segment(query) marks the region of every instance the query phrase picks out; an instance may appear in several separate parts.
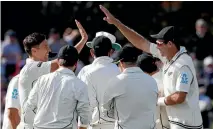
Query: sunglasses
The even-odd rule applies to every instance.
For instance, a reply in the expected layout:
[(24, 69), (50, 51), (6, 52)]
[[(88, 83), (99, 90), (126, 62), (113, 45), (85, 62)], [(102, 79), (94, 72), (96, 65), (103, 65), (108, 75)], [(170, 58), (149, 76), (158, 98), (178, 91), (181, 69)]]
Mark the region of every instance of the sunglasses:
[(157, 46), (161, 46), (166, 43), (163, 43), (166, 41), (158, 41), (157, 39), (156, 44), (157, 42)]

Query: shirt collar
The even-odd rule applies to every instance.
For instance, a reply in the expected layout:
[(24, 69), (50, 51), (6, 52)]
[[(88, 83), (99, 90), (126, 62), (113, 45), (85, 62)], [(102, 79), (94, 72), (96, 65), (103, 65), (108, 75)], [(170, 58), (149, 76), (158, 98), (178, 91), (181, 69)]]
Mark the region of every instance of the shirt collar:
[(32, 60), (34, 59), (29, 58), (26, 59), (26, 64), (28, 64), (36, 61)]
[(126, 68), (123, 72), (124, 73), (136, 73), (141, 72), (139, 73), (144, 72), (138, 67), (128, 67), (130, 68)]
[(95, 59), (92, 64), (106, 64), (114, 62), (113, 61), (113, 59), (107, 56), (103, 56), (101, 57), (95, 58)]
[(71, 70), (67, 68), (63, 67), (61, 67), (57, 70), (56, 71), (66, 74), (75, 75), (75, 73)]
[(171, 60), (170, 62), (174, 61), (178, 58), (180, 54), (185, 53), (188, 51), (184, 48), (186, 47), (181, 46), (180, 49)]

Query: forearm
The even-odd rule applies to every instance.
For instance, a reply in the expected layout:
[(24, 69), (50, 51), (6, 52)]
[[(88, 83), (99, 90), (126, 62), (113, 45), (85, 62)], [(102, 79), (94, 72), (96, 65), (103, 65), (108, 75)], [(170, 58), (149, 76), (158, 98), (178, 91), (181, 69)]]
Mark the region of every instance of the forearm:
[[(18, 113), (18, 110), (17, 109), (14, 109), (14, 111), (11, 111), (10, 109), (8, 109), (9, 110), (8, 119), (9, 119), (9, 121), (10, 121), (12, 128), (12, 129), (16, 129), (18, 125), (20, 123), (20, 117)], [(13, 109), (12, 109), (13, 110)]]
[(162, 97), (158, 98), (158, 105), (165, 106), (170, 106), (180, 104), (184, 102), (186, 97), (186, 93), (180, 92), (182, 93), (179, 92), (177, 92), (173, 94), (166, 97)]
[(84, 46), (87, 41), (87, 39), (82, 39), (74, 46), (77, 50), (79, 54), (80, 53)]
[(59, 68), (58, 61), (58, 59), (54, 59), (56, 60), (52, 60), (51, 63), (51, 72), (53, 72)]
[(92, 116), (90, 108), (89, 103), (84, 103), (78, 102), (77, 111), (79, 115), (80, 119), (80, 127), (87, 127), (89, 124), (91, 118), (92, 118), (91, 114)]
[(150, 53), (149, 46), (149, 42), (142, 36), (136, 32), (132, 29), (131, 29), (123, 24), (123, 23), (118, 20), (117, 19), (114, 25), (121, 31), (121, 32), (129, 41), (130, 42), (136, 47), (139, 49), (140, 49), (146, 52)]

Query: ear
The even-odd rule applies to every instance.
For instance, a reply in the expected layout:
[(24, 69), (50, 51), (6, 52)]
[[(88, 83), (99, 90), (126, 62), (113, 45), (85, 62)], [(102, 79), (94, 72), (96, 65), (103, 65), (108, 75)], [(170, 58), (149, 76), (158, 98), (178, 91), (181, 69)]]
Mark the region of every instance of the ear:
[(78, 61), (73, 65), (76, 67), (77, 67), (77, 65)]
[(108, 54), (108, 56), (111, 56), (114, 52), (116, 50), (112, 49), (111, 49)]
[(37, 52), (36, 48), (31, 48), (31, 52), (32, 54), (36, 52)]
[(169, 45), (170, 48), (172, 45), (175, 45), (170, 41), (169, 40), (167, 44)]
[(95, 58), (94, 51), (93, 49), (90, 49), (90, 53), (93, 58)]

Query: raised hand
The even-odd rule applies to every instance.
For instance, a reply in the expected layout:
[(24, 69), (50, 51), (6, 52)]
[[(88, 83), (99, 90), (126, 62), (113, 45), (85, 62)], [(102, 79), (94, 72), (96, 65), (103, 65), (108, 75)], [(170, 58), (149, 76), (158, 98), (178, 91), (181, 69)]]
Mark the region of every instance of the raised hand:
[(107, 10), (104, 6), (100, 5), (100, 8), (105, 15), (106, 16), (102, 19), (108, 22), (110, 24), (116, 24), (118, 20)]
[(79, 21), (75, 20), (75, 22), (77, 26), (79, 31), (82, 38), (82, 40), (88, 40), (88, 36), (87, 33)]

